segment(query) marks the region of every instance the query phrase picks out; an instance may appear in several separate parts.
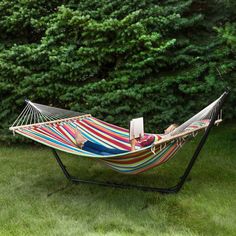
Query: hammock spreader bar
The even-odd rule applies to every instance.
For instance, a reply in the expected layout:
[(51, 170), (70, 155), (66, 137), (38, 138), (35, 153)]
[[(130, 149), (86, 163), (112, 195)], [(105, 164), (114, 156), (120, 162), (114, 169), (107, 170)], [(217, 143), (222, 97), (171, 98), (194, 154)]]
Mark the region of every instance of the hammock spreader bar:
[(56, 160), (63, 172), (67, 179), (71, 182), (75, 184), (80, 184), (78, 183), (87, 184), (93, 184), (106, 187), (120, 188), (127, 189), (136, 189), (144, 191), (157, 192), (169, 194), (172, 193), (177, 193), (181, 190), (191, 171), (193, 166), (195, 163), (198, 156), (204, 145), (205, 144), (210, 132), (216, 121), (218, 116), (220, 115), (221, 109), (223, 105), (228, 94), (228, 91), (225, 91), (222, 95), (221, 100), (220, 98), (219, 104), (216, 108), (213, 114), (210, 122), (204, 134), (195, 150), (195, 151), (186, 168), (183, 174), (180, 178), (179, 183), (178, 181), (176, 185), (169, 187), (165, 188), (157, 187), (152, 187), (139, 185), (135, 185), (119, 183), (105, 182), (94, 180), (85, 180), (74, 177), (70, 175), (55, 149), (52, 149), (53, 154)]

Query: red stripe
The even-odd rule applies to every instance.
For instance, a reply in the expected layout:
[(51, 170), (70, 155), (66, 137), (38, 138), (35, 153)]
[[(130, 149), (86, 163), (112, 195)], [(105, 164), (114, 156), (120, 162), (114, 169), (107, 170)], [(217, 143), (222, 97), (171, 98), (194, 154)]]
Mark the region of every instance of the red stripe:
[(151, 152), (148, 153), (142, 157), (138, 157), (134, 158), (131, 160), (127, 160), (123, 159), (123, 158), (119, 160), (120, 159), (114, 160), (110, 160), (108, 161), (113, 163), (120, 164), (133, 164), (145, 159), (151, 156), (153, 153), (149, 153)]
[(103, 132), (104, 133), (105, 133), (114, 138), (118, 139), (127, 143), (129, 143), (129, 139), (122, 136), (109, 130), (109, 131), (102, 127), (88, 120), (84, 120), (82, 121), (89, 125)]
[[(51, 135), (47, 129), (42, 127), (40, 128), (36, 127), (32, 129), (36, 131), (36, 132), (40, 133), (45, 136), (48, 136), (59, 141), (63, 143), (65, 143), (69, 145), (71, 145), (71, 143), (69, 143), (64, 139), (63, 139), (59, 136), (54, 133), (54, 135)], [(46, 132), (47, 134), (44, 133)]]
[(71, 128), (71, 126), (67, 124), (63, 124), (62, 127), (67, 130), (68, 133), (74, 138), (75, 138), (75, 128)]
[[(68, 137), (66, 138), (70, 140), (67, 134), (68, 133), (64, 133), (66, 132), (59, 126), (61, 125), (57, 125), (57, 129), (66, 137)], [(70, 142), (74, 144), (71, 140)]]
[(61, 145), (55, 144), (55, 143), (48, 140), (46, 140), (42, 138), (37, 136), (37, 135), (30, 133), (25, 132), (21, 130), (21, 131), (18, 130), (17, 132), (23, 135), (26, 134), (24, 135), (30, 136), (33, 140), (37, 141), (39, 140), (43, 143), (48, 146), (50, 143), (51, 145), (51, 146), (60, 148), (64, 150), (67, 150), (69, 153), (70, 151), (75, 153), (75, 151), (73, 150), (71, 150), (67, 147), (62, 147)]
[(115, 145), (117, 145), (117, 146), (126, 150), (130, 150), (131, 148), (132, 147), (127, 147), (127, 146), (115, 140), (112, 140), (103, 135), (92, 129), (87, 125), (82, 123), (81, 121), (76, 121), (76, 122), (87, 130), (91, 132), (91, 133), (96, 135), (101, 138)]
[(165, 162), (167, 161), (166, 158), (168, 159), (170, 155), (171, 157), (172, 155), (173, 150), (175, 147), (175, 146), (169, 150), (161, 159), (158, 159), (158, 161), (153, 163), (153, 164), (146, 167), (142, 169), (140, 169), (136, 171), (133, 172), (133, 174), (136, 174), (141, 173), (148, 170), (160, 165)]
[(118, 130), (123, 131), (128, 133), (129, 131), (129, 130), (115, 125), (105, 122), (94, 117), (91, 118), (94, 119), (101, 123), (113, 128), (117, 129)]

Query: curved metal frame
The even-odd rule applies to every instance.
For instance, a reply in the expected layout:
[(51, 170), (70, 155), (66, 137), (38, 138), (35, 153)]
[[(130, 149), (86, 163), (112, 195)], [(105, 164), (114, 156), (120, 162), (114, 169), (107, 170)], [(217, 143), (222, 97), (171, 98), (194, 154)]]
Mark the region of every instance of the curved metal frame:
[(225, 101), (227, 94), (228, 96), (228, 91), (225, 91), (222, 95), (222, 97), (219, 103), (205, 132), (196, 149), (185, 170), (183, 174), (180, 178), (179, 182), (175, 185), (171, 187), (164, 188), (156, 187), (152, 187), (139, 185), (123, 184), (108, 182), (104, 182), (92, 180), (87, 180), (79, 179), (70, 175), (65, 166), (61, 160), (55, 149), (52, 149), (52, 151), (56, 160), (63, 172), (67, 179), (71, 182), (77, 184), (81, 183), (86, 184), (93, 184), (108, 187), (131, 189), (136, 189), (144, 191), (148, 191), (164, 193), (175, 193), (179, 192), (182, 188), (193, 167), (198, 156), (207, 139), (210, 132), (214, 124), (217, 119), (218, 115), (220, 115), (220, 111)]

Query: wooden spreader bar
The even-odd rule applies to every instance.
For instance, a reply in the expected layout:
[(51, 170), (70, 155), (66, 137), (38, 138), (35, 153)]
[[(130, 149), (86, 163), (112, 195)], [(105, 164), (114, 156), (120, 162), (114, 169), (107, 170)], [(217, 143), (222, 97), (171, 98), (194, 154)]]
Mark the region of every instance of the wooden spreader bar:
[(78, 116), (67, 118), (59, 119), (57, 120), (44, 122), (31, 124), (18, 126), (10, 127), (9, 130), (13, 131), (18, 129), (30, 127), (34, 126), (38, 126), (47, 124), (51, 124), (67, 121), (77, 119), (82, 119), (87, 117), (91, 117), (91, 114), (86, 114), (84, 115)]

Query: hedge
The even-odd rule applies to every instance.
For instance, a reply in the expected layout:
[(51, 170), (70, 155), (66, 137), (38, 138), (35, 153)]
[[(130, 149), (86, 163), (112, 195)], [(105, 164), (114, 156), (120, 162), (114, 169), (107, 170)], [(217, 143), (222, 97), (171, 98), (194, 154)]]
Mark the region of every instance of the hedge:
[(225, 107), (225, 118), (232, 119), (236, 117), (235, 101), (236, 97), (236, 83), (235, 79), (236, 71), (236, 21), (234, 11), (236, 7), (235, 1), (215, 1), (139, 0), (130, 1), (126, 0), (90, 0), (50, 1), (40, 0), (16, 1), (2, 0), (0, 4), (0, 132), (0, 141), (11, 141), (9, 127), (24, 106), (24, 99), (27, 98), (35, 102), (90, 113), (96, 117), (115, 124), (127, 127), (131, 118), (143, 116), (145, 120), (145, 130), (149, 132), (161, 132), (166, 125), (173, 122), (182, 122), (219, 96), (227, 86), (231, 88), (231, 94)]

